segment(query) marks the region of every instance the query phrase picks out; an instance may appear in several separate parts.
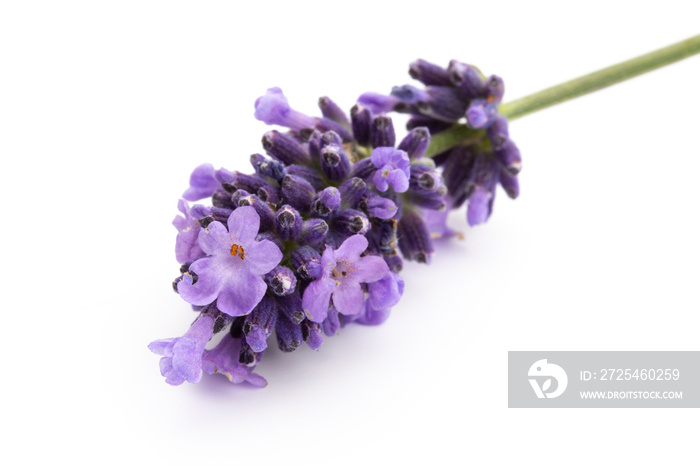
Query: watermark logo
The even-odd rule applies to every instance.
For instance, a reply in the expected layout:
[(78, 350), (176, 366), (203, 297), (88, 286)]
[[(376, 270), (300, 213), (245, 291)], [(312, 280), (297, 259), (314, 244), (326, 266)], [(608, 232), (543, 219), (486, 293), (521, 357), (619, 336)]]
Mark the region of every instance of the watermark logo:
[[(532, 364), (528, 372), (529, 382), (538, 398), (555, 398), (561, 395), (566, 389), (568, 382), (568, 378), (566, 372), (558, 365), (547, 362), (547, 359), (541, 359)], [(553, 379), (555, 383), (554, 389), (552, 391), (552, 383)]]

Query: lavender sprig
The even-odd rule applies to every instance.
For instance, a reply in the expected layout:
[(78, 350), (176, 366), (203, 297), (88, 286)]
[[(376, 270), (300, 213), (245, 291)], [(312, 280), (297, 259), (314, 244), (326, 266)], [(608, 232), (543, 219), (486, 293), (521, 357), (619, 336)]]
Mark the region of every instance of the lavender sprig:
[[(396, 86), (389, 95), (365, 93), (347, 115), (327, 96), (318, 100), (322, 117), (308, 116), (291, 108), (280, 88), (273, 88), (255, 102), (256, 119), (288, 128), (288, 132), (270, 131), (261, 138), (266, 155), (251, 155), (253, 173), (247, 174), (205, 164), (196, 168), (178, 206), (181, 215), (172, 222), (178, 231), (175, 250), (181, 270), (172, 287), (199, 314), (183, 337), (153, 341), (148, 349), (161, 356), (160, 371), (169, 385), (200, 382), (203, 373), (224, 375), (230, 382), (265, 386), (268, 382), (254, 371), (267, 350), (273, 334), (281, 351), (291, 352), (305, 343), (314, 350), (346, 324), (381, 325), (404, 294), (404, 282), (400, 275), (404, 259), (430, 264), (434, 239), (460, 235), (446, 226), (446, 211), (468, 202), (467, 219), (470, 226), (484, 223), (492, 213), (496, 186), (500, 184), (511, 199), (519, 196), (520, 153), (510, 137), (507, 121), (610, 85), (700, 52), (700, 35), (690, 39), (503, 105), (504, 81), (496, 75), (485, 77), (476, 67), (454, 60), (445, 68), (420, 59), (411, 64), (409, 73), (425, 87)], [(397, 144), (392, 120), (386, 113), (393, 111), (411, 114), (407, 135)], [(225, 331), (224, 337), (213, 350), (204, 347), (215, 334)], [(187, 204), (206, 199), (208, 204)]]

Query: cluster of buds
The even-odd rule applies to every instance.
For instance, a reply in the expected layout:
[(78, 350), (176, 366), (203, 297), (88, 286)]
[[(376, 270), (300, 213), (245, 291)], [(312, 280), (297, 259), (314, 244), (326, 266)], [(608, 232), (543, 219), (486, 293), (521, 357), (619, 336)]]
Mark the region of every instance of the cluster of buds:
[[(432, 238), (448, 231), (444, 224), (448, 190), (432, 159), (423, 157), (431, 138), (427, 126), (414, 126), (397, 146), (392, 119), (383, 112), (358, 103), (348, 115), (326, 96), (318, 101), (322, 117), (307, 116), (291, 108), (281, 90), (274, 87), (256, 101), (255, 117), (268, 124), (284, 127), (286, 131), (269, 130), (262, 138), (264, 153), (249, 157), (254, 173), (248, 174), (204, 164), (195, 169), (178, 208), (183, 215), (177, 217), (176, 259), (181, 263), (180, 274), (173, 283), (174, 290), (199, 314), (187, 333), (179, 338), (154, 341), (148, 348), (161, 356), (161, 373), (171, 385), (200, 381), (203, 372), (224, 374), (230, 381), (266, 385), (265, 379), (252, 372), (261, 359), (273, 334), (281, 351), (291, 352), (305, 343), (314, 350), (349, 322), (374, 325), (384, 322), (403, 293), (404, 282), (399, 275), (404, 259), (429, 263), (434, 252)], [(212, 349), (204, 348), (215, 333), (226, 331), (224, 338)], [(206, 199), (206, 204), (188, 204)]]
[(521, 168), (521, 156), (517, 147), (509, 137), (507, 119), (497, 111), (504, 94), (504, 83), (500, 77), (493, 75), (487, 78), (476, 67), (452, 60), (446, 68), (419, 59), (410, 65), (409, 74), (425, 85), (423, 89), (408, 85), (394, 87), (389, 95), (370, 93), (363, 94), (358, 101), (375, 112), (398, 112), (412, 114), (407, 125), (409, 129), (419, 127), (426, 127), (435, 135), (463, 122), (472, 132), (462, 143), (442, 153), (434, 154), (436, 164), (442, 167), (444, 180), (448, 189), (451, 208), (458, 208), (468, 200), (467, 221), (472, 226), (485, 222), (492, 212), (496, 186), (500, 184), (510, 198), (516, 198), (520, 192), (517, 176)]

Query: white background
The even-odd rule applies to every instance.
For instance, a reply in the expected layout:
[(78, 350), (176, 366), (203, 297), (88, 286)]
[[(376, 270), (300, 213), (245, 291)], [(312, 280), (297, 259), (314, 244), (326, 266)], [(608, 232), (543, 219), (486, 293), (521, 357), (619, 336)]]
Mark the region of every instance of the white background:
[(524, 155), (521, 198), (513, 202), (500, 191), (490, 223), (468, 230), (463, 211), (455, 212), (449, 223), (466, 234), (465, 240), (439, 245), (432, 266), (407, 265), (405, 297), (384, 326), (349, 326), (315, 353), (306, 348), (290, 355), (271, 350), (258, 370), (270, 383), (262, 390), (230, 385), (222, 376), (205, 377), (200, 385), (167, 386), (158, 372), (158, 358), (145, 348), (151, 340), (182, 335), (194, 316), (170, 287), (178, 271), (173, 251), (176, 230), (170, 224), (192, 168), (204, 162), (249, 172), (248, 155), (259, 150), (265, 126), (252, 118), (253, 102), (268, 86), (282, 86), (294, 107), (316, 115), (316, 98), (327, 94), (348, 109), (359, 94), (409, 82), (407, 64), (418, 57), (444, 64), (455, 57), (505, 78), (508, 100), (700, 33), (698, 2), (566, 2), (262, 2), (253, 6), (239, 2), (122, 1), (2, 2), (0, 9), (0, 147), (4, 208), (2, 218), (2, 454), (9, 464), (69, 461), (74, 464), (185, 464), (367, 464), (419, 462), (433, 464), (697, 464), (697, 410), (516, 410), (507, 408), (507, 350), (698, 350), (700, 254), (698, 212), (700, 56), (512, 123), (511, 134)]

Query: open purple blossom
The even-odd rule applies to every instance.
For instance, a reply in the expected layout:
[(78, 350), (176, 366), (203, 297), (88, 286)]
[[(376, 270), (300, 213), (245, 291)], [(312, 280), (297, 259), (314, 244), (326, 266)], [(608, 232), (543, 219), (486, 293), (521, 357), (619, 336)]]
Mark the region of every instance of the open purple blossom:
[(323, 322), (327, 315), (330, 301), (333, 300), (333, 304), (339, 313), (347, 315), (354, 315), (361, 311), (364, 298), (364, 293), (360, 283), (371, 283), (382, 279), (389, 271), (388, 265), (381, 257), (370, 255), (363, 257), (359, 256), (367, 249), (368, 243), (367, 239), (361, 235), (353, 235), (343, 242), (337, 250), (327, 247), (322, 255), (321, 264), (323, 268), (323, 276), (309, 284), (304, 293), (302, 304), (307, 317), (314, 322)]
[(179, 385), (186, 381), (192, 383), (198, 383), (202, 376), (202, 356), (206, 344), (211, 338), (213, 334), (214, 318), (208, 314), (201, 314), (186, 333), (182, 337), (155, 341), (149, 344), (149, 348), (153, 353), (163, 356), (160, 361), (161, 374), (166, 378), (166, 382), (172, 385)]
[(232, 383), (238, 383), (247, 382), (258, 387), (263, 387), (267, 385), (267, 381), (261, 376), (252, 372), (259, 361), (258, 359), (251, 365), (242, 364), (239, 360), (239, 356), (241, 348), (241, 340), (230, 335), (229, 332), (216, 347), (210, 350), (205, 350), (202, 359), (202, 369), (209, 374), (222, 374)]
[(176, 240), (176, 258), (178, 262), (183, 263), (194, 260), (205, 255), (197, 241), (200, 228), (197, 221), (190, 213), (190, 208), (187, 202), (181, 199), (178, 203), (178, 209), (184, 216), (176, 216), (172, 223), (178, 230), (178, 234)]
[(232, 316), (238, 316), (248, 314), (264, 296), (267, 286), (261, 276), (272, 270), (282, 260), (282, 251), (272, 242), (267, 240), (255, 241), (260, 227), (260, 217), (252, 206), (242, 206), (233, 211), (227, 222), (228, 230), (221, 222), (211, 222), (207, 228), (201, 230), (198, 236), (198, 244), (208, 256), (197, 260), (191, 264), (182, 281), (178, 283), (177, 290), (184, 300), (195, 305), (205, 305), (217, 300), (217, 307), (223, 312)]
[(378, 190), (382, 192), (387, 191), (389, 185), (398, 193), (402, 193), (407, 191), (409, 187), (410, 167), (410, 163), (408, 155), (405, 151), (396, 149), (392, 147), (378, 147), (373, 150), (369, 159), (377, 169), (373, 177), (373, 181)]
[(277, 125), (299, 130), (306, 128), (312, 128), (315, 123), (315, 119), (291, 108), (281, 89), (276, 87), (267, 90), (266, 94), (257, 99), (255, 103), (255, 118), (269, 125)]
[(214, 177), (214, 168), (212, 164), (206, 163), (196, 167), (190, 177), (190, 187), (183, 193), (183, 198), (189, 201), (197, 201), (211, 196), (216, 190), (220, 188), (220, 184)]

